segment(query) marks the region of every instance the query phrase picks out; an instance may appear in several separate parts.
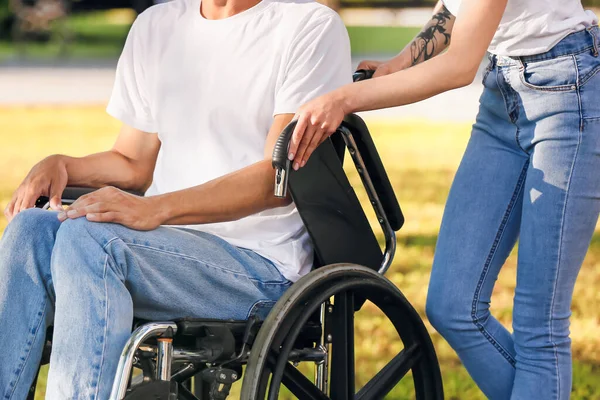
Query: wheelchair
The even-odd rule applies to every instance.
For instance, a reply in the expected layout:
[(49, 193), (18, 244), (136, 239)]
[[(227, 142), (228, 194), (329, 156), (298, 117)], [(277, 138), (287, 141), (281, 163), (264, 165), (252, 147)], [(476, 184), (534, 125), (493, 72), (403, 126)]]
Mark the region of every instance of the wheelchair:
[[(256, 314), (245, 321), (188, 318), (172, 321), (138, 321), (121, 354), (110, 400), (219, 400), (228, 398), (232, 383), (242, 379), (241, 400), (278, 399), (283, 385), (297, 398), (304, 400), (384, 399), (405, 377), (414, 388), (414, 397), (419, 400), (443, 400), (442, 378), (433, 345), (421, 318), (397, 287), (383, 275), (391, 265), (396, 249), (396, 233), (403, 225), (404, 217), (366, 125), (360, 117), (349, 114), (333, 135), (314, 152), (306, 166), (298, 171), (292, 170), (286, 153), (296, 122), (286, 127), (277, 141), (273, 155), (273, 165), (276, 169), (275, 196), (284, 197), (289, 190), (313, 242), (315, 253), (315, 268), (289, 288), (263, 319)], [(355, 385), (355, 360), (354, 315), (368, 301), (376, 306), (391, 323), (403, 348), (357, 392)], [(343, 168), (346, 149), (358, 172), (385, 238), (385, 250), (381, 247)], [(69, 204), (92, 189), (66, 188), (62, 202)], [(296, 367), (301, 363), (314, 363), (314, 379), (310, 379)], [(370, 77), (368, 73), (359, 70), (354, 81)], [(48, 199), (40, 198), (39, 206), (46, 204)], [(33, 400), (35, 382), (29, 398)], [(134, 375), (134, 367), (142, 372)]]

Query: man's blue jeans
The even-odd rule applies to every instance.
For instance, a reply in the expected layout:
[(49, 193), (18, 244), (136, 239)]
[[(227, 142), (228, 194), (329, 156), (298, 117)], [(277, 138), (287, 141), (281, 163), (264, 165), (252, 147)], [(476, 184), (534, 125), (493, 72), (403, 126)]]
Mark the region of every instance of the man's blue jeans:
[(185, 316), (221, 319), (246, 319), (250, 313), (273, 304), (291, 284), (283, 277), (272, 263), (253, 252), (235, 247), (212, 235), (189, 230), (164, 227), (148, 232), (135, 231), (116, 224), (91, 223), (84, 218), (59, 223), (56, 213), (34, 209), (19, 213), (8, 226), (0, 243), (0, 335), (3, 351), (0, 364), (0, 399), (24, 400), (38, 368), (47, 327), (54, 325), (53, 345), (46, 398), (52, 400), (107, 399), (110, 393), (119, 356), (131, 332), (134, 317), (151, 320), (169, 320)]
[[(572, 377), (571, 342), (569, 336), (570, 307), (576, 279), (590, 243), (600, 213), (600, 58), (597, 53), (600, 36), (597, 26), (567, 37), (548, 53), (524, 58), (492, 57), (484, 81), (485, 88), (480, 101), (480, 110), (465, 154), (450, 192), (438, 241), (427, 302), (427, 314), (434, 327), (448, 340), (477, 384), (490, 399), (569, 399)], [(515, 291), (512, 334), (490, 314), (490, 300), (498, 273), (515, 244), (519, 237), (517, 283)]]

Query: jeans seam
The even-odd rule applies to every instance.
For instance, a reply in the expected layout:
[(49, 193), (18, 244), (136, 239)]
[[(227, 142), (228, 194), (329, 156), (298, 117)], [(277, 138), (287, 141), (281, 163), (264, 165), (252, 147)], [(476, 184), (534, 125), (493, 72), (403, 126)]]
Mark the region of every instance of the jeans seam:
[(515, 140), (516, 140), (517, 145), (524, 153), (528, 154), (524, 147), (521, 145), (520, 136), (520, 130), (518, 126), (516, 126)]
[[(511, 123), (515, 126), (516, 131), (515, 136), (516, 143), (519, 148), (523, 152), (528, 155), (527, 151), (522, 147), (519, 139), (519, 135), (520, 131), (518, 125), (515, 123), (518, 118), (518, 109), (516, 119), (509, 109), (509, 97), (508, 99), (509, 94), (504, 92), (505, 90), (499, 81), (500, 71), (499, 68), (496, 77), (496, 82), (498, 86), (501, 95), (504, 101), (504, 104), (507, 115), (510, 119)], [(503, 78), (509, 86), (508, 76), (502, 73)]]
[[(514, 123), (514, 122), (510, 116), (509, 103), (508, 105), (507, 96), (503, 88), (499, 81), (500, 74), (501, 70), (499, 67), (496, 76), (496, 82), (498, 86), (500, 92), (504, 101), (505, 109), (507, 114), (511, 119), (511, 123), (515, 124)], [(505, 80), (506, 80), (506, 78), (503, 73), (502, 75)]]
[[(557, 259), (557, 267), (555, 272), (553, 289), (550, 310), (548, 318), (550, 337), (550, 342), (553, 346), (556, 369), (557, 384), (556, 382), (557, 397), (560, 395), (560, 369), (558, 359), (557, 345), (554, 341), (553, 332), (553, 324), (552, 319), (555, 302), (558, 279), (560, 268), (562, 252), (562, 247), (564, 232), (565, 218), (572, 178), (581, 144), (583, 127), (584, 122), (583, 117), (583, 110), (580, 92), (578, 89), (578, 97), (580, 117), (580, 128), (578, 134), (578, 140), (577, 145), (569, 173), (568, 180), (563, 208), (561, 216), (561, 223)], [(579, 79), (579, 72), (577, 68), (577, 79)]]
[(129, 246), (143, 248), (155, 251), (161, 253), (167, 254), (184, 258), (188, 260), (196, 262), (218, 270), (243, 277), (260, 283), (266, 285), (272, 284), (277, 285), (285, 284), (287, 282), (265, 281), (265, 282), (256, 279), (246, 274), (241, 273), (238, 271), (233, 270), (212, 264), (187, 255), (170, 251), (157, 248), (156, 247), (124, 242)]
[(273, 307), (275, 305), (277, 301), (271, 300), (257, 300), (250, 308), (247, 314), (246, 320), (247, 318), (248, 320), (251, 316), (251, 314), (255, 307), (259, 307), (263, 304), (272, 303)]
[(108, 253), (105, 257), (104, 269), (103, 274), (104, 287), (105, 291), (105, 319), (103, 335), (104, 335), (102, 347), (102, 352), (100, 358), (100, 364), (99, 371), (96, 384), (96, 390), (93, 399), (97, 399), (98, 397), (101, 379), (102, 369), (104, 360), (104, 356), (106, 348), (106, 342), (108, 327), (108, 310), (109, 308), (108, 303), (109, 301), (106, 274), (107, 272), (107, 268), (109, 261), (109, 256)]
[(5, 394), (5, 399), (11, 399), (16, 389), (18, 383), (22, 376), (24, 370), (24, 366), (31, 355), (31, 351), (32, 345), (35, 341), (40, 330), (40, 326), (44, 320), (43, 316), (44, 316), (47, 303), (47, 299), (43, 302), (42, 311), (38, 312), (39, 320), (37, 324), (36, 330), (31, 340), (31, 345), (28, 345), (27, 354), (22, 364), (21, 370), (16, 374), (18, 378), (14, 381), (14, 385), (10, 394)]
[(532, 56), (523, 56), (517, 58), (523, 62), (533, 62), (553, 60), (559, 58), (563, 57), (567, 57), (584, 53), (594, 49), (594, 45), (591, 45), (568, 53), (557, 56), (549, 55), (533, 59), (528, 58)]
[(513, 210), (518, 197), (523, 187), (527, 170), (530, 162), (526, 161), (508, 206), (503, 217), (502, 221), (483, 268), (473, 299), (471, 317), (474, 324), (483, 335), (499, 352), (514, 368), (516, 361), (505, 348), (502, 347), (485, 328), (485, 327), (479, 320), (477, 316), (477, 305), (483, 283), (487, 277), (490, 265), (496, 253), (497, 248)]

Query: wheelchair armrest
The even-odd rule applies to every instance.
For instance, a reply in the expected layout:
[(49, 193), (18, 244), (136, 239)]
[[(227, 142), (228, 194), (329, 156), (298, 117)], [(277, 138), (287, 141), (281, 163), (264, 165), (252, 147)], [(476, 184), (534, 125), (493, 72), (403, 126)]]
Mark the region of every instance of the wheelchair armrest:
[[(66, 187), (62, 195), (61, 201), (63, 205), (69, 205), (71, 204), (81, 197), (85, 195), (94, 192), (100, 188), (76, 187)], [(47, 196), (42, 196), (37, 199), (35, 206), (37, 208), (44, 208), (47, 203), (48, 205), (49, 199)], [(135, 192), (136, 191), (125, 190), (126, 192), (140, 196), (143, 196), (143, 193)]]

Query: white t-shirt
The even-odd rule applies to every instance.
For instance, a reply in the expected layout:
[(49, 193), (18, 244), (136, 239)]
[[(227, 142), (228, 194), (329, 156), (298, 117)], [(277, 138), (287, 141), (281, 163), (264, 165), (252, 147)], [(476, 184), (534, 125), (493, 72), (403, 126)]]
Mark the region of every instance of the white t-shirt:
[[(507, 6), (497, 31), (488, 49), (490, 53), (505, 56), (525, 56), (543, 53), (549, 50), (570, 33), (576, 32), (598, 23), (598, 19), (593, 12), (584, 10), (580, 0), (508, 0)], [(462, 0), (442, 0), (449, 11), (454, 15), (458, 15), (460, 5)]]
[[(200, 13), (200, 0), (179, 0), (154, 6), (139, 16), (132, 27), (117, 67), (116, 83), (106, 112), (128, 125), (146, 132), (157, 133), (162, 144), (148, 196), (171, 192), (199, 185), (263, 160), (266, 138), (275, 114), (292, 114), (307, 101), (350, 82), (352, 75), (348, 34), (340, 18), (334, 11), (311, 0), (264, 0), (253, 8), (228, 18), (219, 20), (206, 20)], [(313, 260), (313, 248), (306, 230), (294, 205), (262, 212), (236, 221), (186, 227), (217, 235), (236, 246), (252, 250), (274, 262), (287, 279), (295, 281), (310, 270)]]

